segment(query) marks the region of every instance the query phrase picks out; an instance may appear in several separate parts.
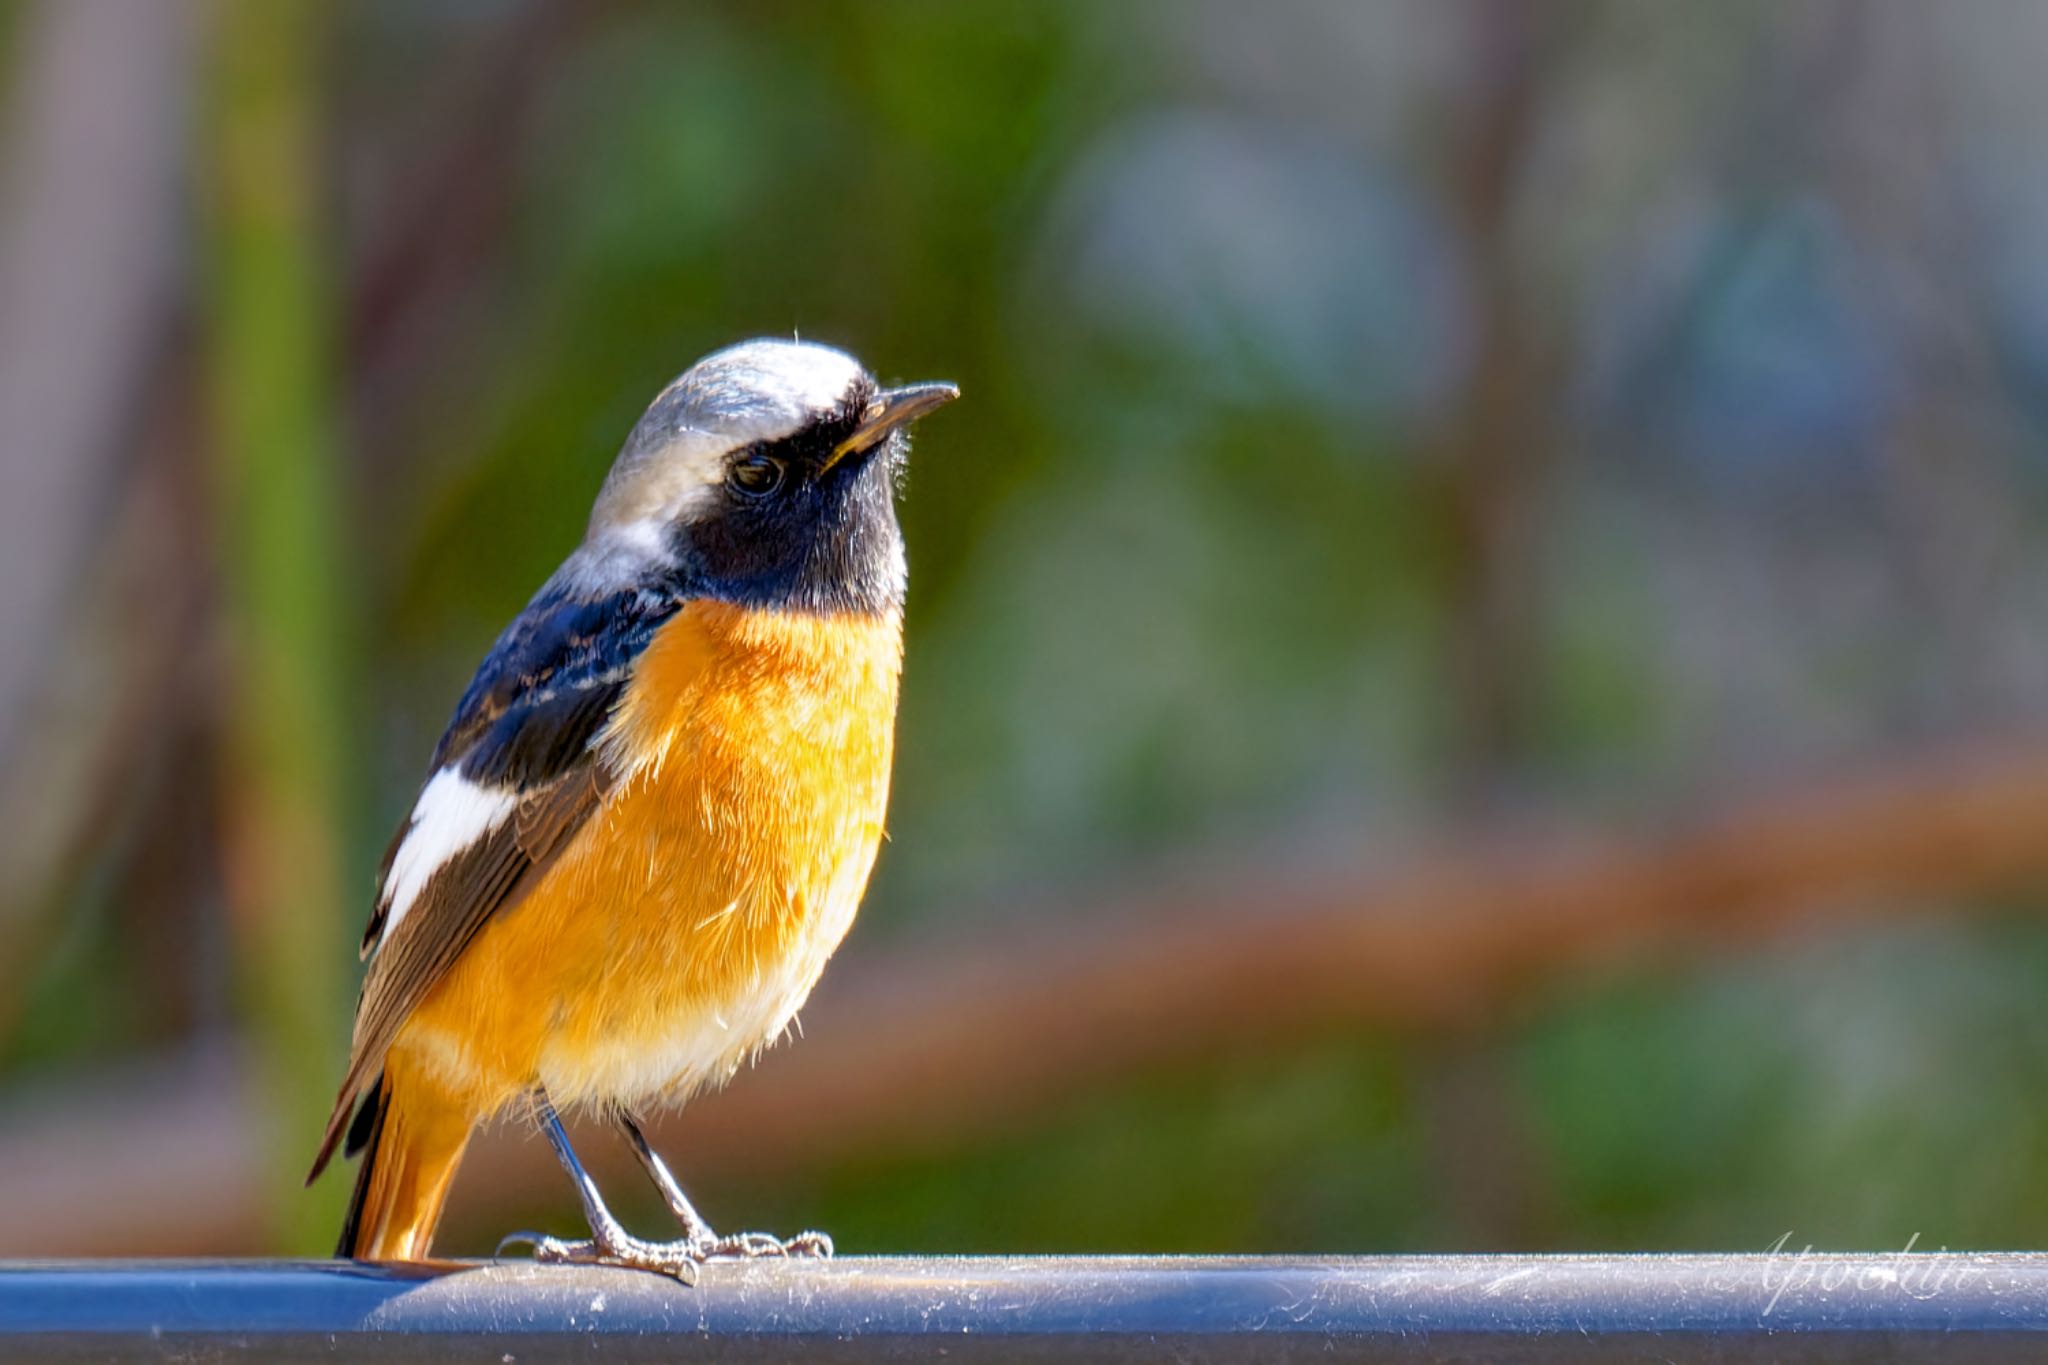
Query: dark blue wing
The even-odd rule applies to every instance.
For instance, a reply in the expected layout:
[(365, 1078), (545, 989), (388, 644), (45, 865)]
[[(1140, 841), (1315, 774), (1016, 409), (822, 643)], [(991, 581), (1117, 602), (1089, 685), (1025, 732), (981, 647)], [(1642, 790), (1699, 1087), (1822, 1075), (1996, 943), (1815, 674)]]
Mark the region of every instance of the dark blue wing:
[[(634, 662), (658, 629), (684, 605), (681, 594), (637, 588), (594, 597), (545, 588), (499, 637), (465, 692), (439, 744), (421, 797), (391, 842), (378, 875), (378, 894), (362, 945), (376, 952), (359, 1001), (350, 1067), (315, 1172), (331, 1153), (365, 1076), (373, 1078), (398, 1028), (493, 914), (518, 900), (598, 805), (609, 783), (591, 747), (628, 682)], [(437, 806), (427, 795), (437, 784), (451, 803)]]
[[(634, 661), (660, 626), (680, 608), (682, 599), (673, 594), (638, 588), (591, 596), (545, 587), (498, 638), (471, 681), (435, 751), (428, 781), (451, 769), (477, 788), (534, 798), (591, 764), (590, 747), (626, 684)], [(392, 865), (420, 818), (417, 808), (396, 832), (378, 874), (379, 895), (363, 942), (366, 950), (381, 937), (389, 909)], [(452, 865), (435, 875), (420, 899), (427, 910), (444, 894), (461, 892)]]
[(456, 761), (465, 775), (481, 783), (548, 779), (579, 757), (654, 631), (681, 607), (678, 596), (635, 588), (594, 598), (544, 590), (501, 634), (462, 697), (433, 757), (434, 770)]

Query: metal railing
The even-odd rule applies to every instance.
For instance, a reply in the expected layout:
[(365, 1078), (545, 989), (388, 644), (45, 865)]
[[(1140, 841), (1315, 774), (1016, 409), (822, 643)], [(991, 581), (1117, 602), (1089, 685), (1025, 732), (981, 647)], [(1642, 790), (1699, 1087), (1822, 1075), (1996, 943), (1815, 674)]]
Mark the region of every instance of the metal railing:
[(868, 1258), (710, 1266), (694, 1289), (648, 1273), (505, 1264), (375, 1268), (335, 1262), (23, 1262), (0, 1265), (0, 1360), (430, 1359), (619, 1360), (1080, 1360), (1853, 1361), (1899, 1358), (1980, 1361), (2048, 1361), (2048, 1254), (1793, 1255), (1756, 1256), (1489, 1256), (1218, 1258)]

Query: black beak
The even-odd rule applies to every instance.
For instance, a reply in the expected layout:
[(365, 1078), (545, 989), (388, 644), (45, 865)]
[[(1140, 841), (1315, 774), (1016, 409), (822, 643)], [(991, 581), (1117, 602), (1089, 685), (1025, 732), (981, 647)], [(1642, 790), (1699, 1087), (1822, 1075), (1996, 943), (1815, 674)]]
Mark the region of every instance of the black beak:
[(829, 469), (844, 458), (869, 450), (894, 431), (959, 397), (960, 389), (952, 383), (935, 382), (909, 385), (882, 391), (869, 403), (856, 430), (836, 447), (823, 468)]

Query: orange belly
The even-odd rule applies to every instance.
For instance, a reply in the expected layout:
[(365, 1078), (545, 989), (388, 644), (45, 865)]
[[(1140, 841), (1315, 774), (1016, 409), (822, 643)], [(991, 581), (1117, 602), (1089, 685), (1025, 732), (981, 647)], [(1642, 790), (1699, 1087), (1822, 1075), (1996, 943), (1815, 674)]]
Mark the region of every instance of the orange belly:
[(479, 1114), (490, 1113), (540, 1083), (558, 1105), (599, 1102), (638, 1108), (718, 1083), (786, 1028), (851, 923), (884, 830), (900, 657), (900, 621), (894, 616), (824, 616), (761, 612), (702, 602), (680, 612), (651, 642), (602, 741), (610, 766), (624, 776), (532, 893), (489, 923), (402, 1029), (392, 1050), (435, 1075)]

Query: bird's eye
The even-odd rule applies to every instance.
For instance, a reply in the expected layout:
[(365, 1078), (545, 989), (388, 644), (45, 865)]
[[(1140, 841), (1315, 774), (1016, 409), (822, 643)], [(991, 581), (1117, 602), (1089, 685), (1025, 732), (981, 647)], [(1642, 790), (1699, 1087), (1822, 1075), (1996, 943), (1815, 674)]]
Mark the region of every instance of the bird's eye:
[(727, 474), (727, 483), (734, 491), (751, 498), (765, 497), (781, 487), (786, 473), (784, 464), (773, 457), (758, 453), (751, 453), (742, 456), (734, 462)]

